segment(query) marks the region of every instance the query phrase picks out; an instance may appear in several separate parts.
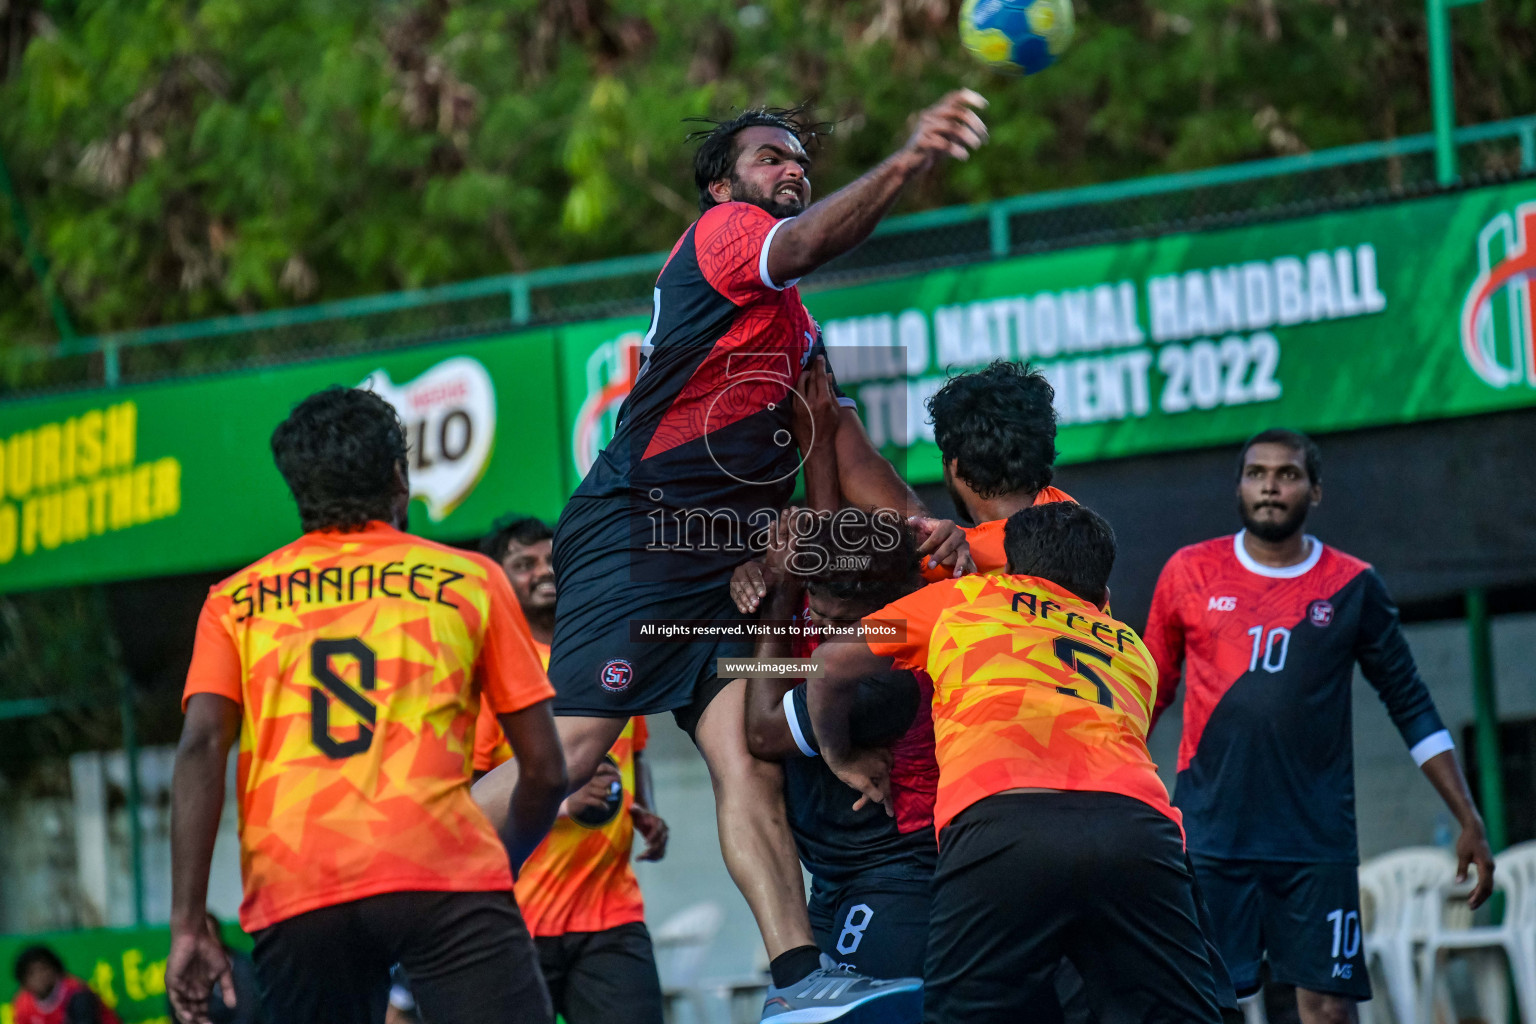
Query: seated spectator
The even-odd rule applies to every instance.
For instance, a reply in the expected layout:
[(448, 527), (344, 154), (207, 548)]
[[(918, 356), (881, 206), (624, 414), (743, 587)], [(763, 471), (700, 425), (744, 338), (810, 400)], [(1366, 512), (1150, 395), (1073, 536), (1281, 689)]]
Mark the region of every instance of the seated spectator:
[(12, 1005), (15, 1024), (120, 1024), (120, 1020), (81, 979), (66, 973), (63, 963), (55, 952), (46, 946), (38, 945), (22, 950), (14, 963), (14, 973), (19, 989)]

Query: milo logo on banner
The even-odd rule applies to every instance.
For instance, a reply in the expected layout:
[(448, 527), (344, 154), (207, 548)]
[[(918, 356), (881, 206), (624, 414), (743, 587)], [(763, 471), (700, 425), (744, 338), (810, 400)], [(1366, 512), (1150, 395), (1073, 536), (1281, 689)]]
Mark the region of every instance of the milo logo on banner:
[(598, 454), (614, 435), (618, 411), (629, 394), (639, 369), (643, 336), (639, 331), (631, 331), (598, 345), (585, 362), (586, 396), (576, 415), (572, 433), (572, 456), (579, 473), (585, 475), (595, 462)]
[(1479, 233), (1477, 241), (1479, 273), (1468, 292), (1461, 314), (1460, 328), (1462, 351), (1472, 369), (1487, 385), (1502, 389), (1521, 383), (1536, 388), (1536, 305), (1530, 279), (1536, 271), (1536, 202), (1519, 204), (1512, 214), (1506, 210), (1491, 219)]
[(496, 400), (491, 377), (479, 360), (461, 356), (442, 361), (407, 383), (395, 384), (384, 369), (373, 372), (360, 386), (374, 391), (394, 406), (407, 430), (411, 497), (423, 499), (432, 522), (442, 521), (469, 496), (484, 474), (490, 460), (496, 429)]

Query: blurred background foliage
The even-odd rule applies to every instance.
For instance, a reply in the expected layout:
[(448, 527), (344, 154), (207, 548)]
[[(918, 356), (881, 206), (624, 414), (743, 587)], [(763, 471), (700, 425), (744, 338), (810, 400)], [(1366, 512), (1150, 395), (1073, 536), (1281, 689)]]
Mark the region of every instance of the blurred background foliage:
[[(846, 182), (901, 142), (910, 114), (953, 86), (969, 85), (989, 96), (993, 143), (968, 163), (933, 175), (903, 201), (907, 210), (1282, 154), (1428, 130), (1423, 0), (1077, 0), (1079, 37), (1060, 66), (1031, 80), (1001, 79), (973, 64), (957, 44), (957, 0), (74, 0), (0, 0), (0, 151), (77, 330), (89, 333), (338, 298), (669, 247), (696, 211), (684, 117), (727, 113), (746, 104), (810, 102), (837, 130), (820, 148), (814, 179), (822, 193)], [(1536, 0), (1493, 0), (1454, 12), (1458, 116), (1466, 124), (1536, 110)], [(0, 345), (50, 343), (58, 335), (11, 217), (0, 217)]]

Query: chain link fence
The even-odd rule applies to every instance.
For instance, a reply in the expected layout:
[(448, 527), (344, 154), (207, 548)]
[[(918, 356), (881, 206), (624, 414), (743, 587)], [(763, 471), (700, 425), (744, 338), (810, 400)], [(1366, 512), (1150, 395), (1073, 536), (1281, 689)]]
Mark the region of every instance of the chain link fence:
[[(891, 219), (867, 243), (818, 271), (809, 288), (841, 285), (993, 258), (1293, 217), (1437, 193), (1432, 138), (1418, 136), (1297, 156), (1008, 199), (981, 206), (945, 209)], [(648, 312), (654, 279), (665, 257), (658, 253), (396, 294), (86, 339), (72, 352), (22, 353), (3, 369), (0, 397), (158, 379), (434, 342), (546, 324)], [(1536, 120), (1536, 116), (1458, 131), (1459, 189), (1536, 175)]]

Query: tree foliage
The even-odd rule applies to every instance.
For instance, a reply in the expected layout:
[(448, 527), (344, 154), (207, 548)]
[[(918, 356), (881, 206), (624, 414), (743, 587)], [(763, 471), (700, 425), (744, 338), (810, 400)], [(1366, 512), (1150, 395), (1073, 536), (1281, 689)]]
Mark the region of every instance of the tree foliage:
[[(968, 163), (937, 172), (906, 199), (907, 209), (947, 204), (1332, 146), (1429, 129), (1423, 0), (1077, 0), (1079, 37), (1058, 67), (1031, 79), (999, 79), (972, 62), (957, 45), (956, 0), (530, 0), (0, 0), (0, 149), (77, 329), (88, 333), (412, 287), (668, 247), (695, 212), (683, 118), (753, 104), (810, 102), (839, 128), (820, 150), (814, 179), (822, 192), (846, 182), (899, 144), (910, 114), (957, 84), (988, 95), (992, 143)], [(1459, 117), (1464, 124), (1536, 111), (1536, 0), (1490, 0), (1454, 13)], [(12, 219), (0, 216), (0, 346), (53, 341), (56, 333)]]

